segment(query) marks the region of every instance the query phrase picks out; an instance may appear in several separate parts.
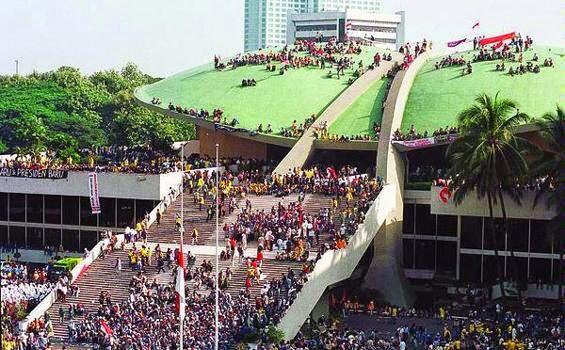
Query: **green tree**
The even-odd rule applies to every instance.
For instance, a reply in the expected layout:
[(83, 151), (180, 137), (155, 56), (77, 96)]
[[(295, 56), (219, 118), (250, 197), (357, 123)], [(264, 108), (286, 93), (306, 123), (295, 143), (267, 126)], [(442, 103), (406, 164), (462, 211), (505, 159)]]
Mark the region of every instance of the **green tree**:
[[(557, 215), (551, 220), (548, 226), (548, 230), (553, 237), (553, 241), (558, 240), (558, 244), (560, 256), (560, 261), (563, 261), (563, 252), (564, 248), (563, 243), (562, 225), (565, 220), (565, 194), (563, 169), (565, 169), (565, 115), (562, 107), (557, 105), (555, 114), (548, 113), (543, 116), (541, 120), (535, 121), (538, 127), (543, 140), (541, 147), (540, 157), (535, 161), (532, 171), (533, 177), (549, 177), (554, 187), (552, 189), (548, 186), (542, 188), (537, 194), (535, 199), (534, 206), (538, 205), (541, 199), (546, 198), (546, 208), (555, 207), (557, 211)], [(562, 264), (558, 264), (559, 291), (560, 301), (563, 302), (563, 282), (564, 278)]]
[(499, 201), (504, 224), (504, 235), (508, 234), (508, 222), (503, 192), (508, 193), (514, 202), (520, 203), (521, 192), (518, 190), (517, 183), (528, 171), (528, 165), (524, 157), (525, 150), (530, 148), (527, 140), (513, 134), (512, 129), (516, 126), (528, 120), (528, 116), (518, 110), (516, 104), (511, 100), (499, 98), (498, 93), (493, 97), (483, 94), (476, 98), (476, 103), (458, 115), (459, 138), (447, 148), (447, 157), (450, 167), (449, 171), (453, 179), (451, 186), (454, 191), (454, 202), (459, 205), (468, 195), (475, 193), (478, 199), (487, 198), (490, 220), (490, 233), (493, 241), (501, 292), (505, 297), (503, 271), (498, 258), (498, 238), (496, 233), (493, 206)]
[(12, 143), (19, 154), (29, 154), (35, 157), (38, 157), (40, 152), (46, 151), (45, 143), (47, 139), (47, 129), (44, 124), (42, 119), (34, 115), (22, 115), (18, 113), (14, 113), (10, 118), (9, 116), (3, 124), (4, 128), (3, 134), (7, 129), (7, 133), (11, 139)]

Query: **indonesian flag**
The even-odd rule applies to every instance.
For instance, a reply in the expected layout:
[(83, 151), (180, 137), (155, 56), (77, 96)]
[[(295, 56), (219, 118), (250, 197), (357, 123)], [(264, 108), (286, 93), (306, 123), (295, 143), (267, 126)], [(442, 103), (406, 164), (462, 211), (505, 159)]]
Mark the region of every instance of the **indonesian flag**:
[(501, 41), (496, 44), (492, 46), (492, 49), (496, 51), (497, 50), (503, 46), (503, 41)]
[(485, 38), (481, 40), (480, 40), (479, 44), (482, 46), (494, 43), (496, 43), (500, 42), (514, 38), (515, 34), (515, 32), (512, 32), (508, 33), (492, 37)]
[(111, 337), (113, 335), (113, 331), (108, 325), (105, 320), (101, 320), (100, 323), (100, 329), (107, 337)]
[(472, 29), (475, 29), (479, 27), (480, 23), (478, 22), (476, 22), (472, 27)]
[(176, 294), (175, 307), (176, 311), (179, 316), (179, 319), (184, 319), (185, 315), (185, 303), (186, 303), (185, 299), (184, 276), (184, 258), (182, 250), (182, 245), (178, 251), (177, 260), (178, 264), (175, 289)]
[(345, 28), (347, 31), (351, 30), (352, 26), (352, 24), (351, 20), (348, 20), (346, 23)]

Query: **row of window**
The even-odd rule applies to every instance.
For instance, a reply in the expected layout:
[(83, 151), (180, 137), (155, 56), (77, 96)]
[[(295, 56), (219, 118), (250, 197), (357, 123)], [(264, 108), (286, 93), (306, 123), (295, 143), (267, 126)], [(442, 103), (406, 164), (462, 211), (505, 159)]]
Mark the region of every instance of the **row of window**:
[(461, 248), (492, 250), (496, 247), (500, 250), (512, 250), (521, 252), (544, 253), (558, 253), (558, 239), (548, 231), (548, 220), (508, 219), (508, 236), (504, 237), (503, 222), (502, 218), (495, 218), (494, 225), (496, 235), (493, 238), (490, 218), (486, 217), (439, 215), (430, 214), (430, 205), (418, 204), (404, 204), (403, 233), (410, 234), (436, 236), (448, 236), (457, 237), (459, 224), (460, 228), (460, 236)]
[(378, 27), (372, 26), (356, 25), (352, 25), (351, 30), (358, 31), (373, 32), (392, 33), (396, 33), (396, 28), (392, 27)]
[(157, 205), (157, 201), (147, 200), (122, 199), (110, 198), (100, 198), (101, 214), (92, 214), (89, 197), (44, 195), (0, 193), (0, 221), (5, 221), (26, 223), (74, 225), (108, 227), (122, 227), (131, 226), (137, 221), (143, 218), (146, 212), (150, 212)]
[(296, 26), (296, 31), (300, 32), (301, 31), (327, 31), (336, 30), (336, 24), (323, 24), (325, 25), (319, 24), (321, 25), (304, 25)]
[(0, 225), (0, 245), (3, 246), (17, 246), (18, 248), (35, 249), (42, 250), (46, 245), (57, 249), (62, 245), (64, 251), (81, 251), (85, 248), (92, 249), (101, 238), (101, 233), (97, 231), (85, 230), (71, 230), (58, 228), (30, 227), (10, 226)]

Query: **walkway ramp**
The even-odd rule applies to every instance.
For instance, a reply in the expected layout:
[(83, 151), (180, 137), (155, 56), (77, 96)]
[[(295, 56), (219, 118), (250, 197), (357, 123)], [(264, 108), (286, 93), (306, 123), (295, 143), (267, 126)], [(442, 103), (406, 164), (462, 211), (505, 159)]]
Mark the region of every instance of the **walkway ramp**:
[(315, 269), (309, 276), (309, 280), (304, 286), (279, 323), (278, 328), (284, 332), (286, 340), (293, 339), (304, 323), (327, 288), (350, 277), (357, 265), (377, 234), (385, 224), (386, 219), (395, 206), (395, 185), (386, 185), (371, 206), (367, 212), (365, 222), (359, 226), (357, 232), (353, 235), (346, 248), (341, 250), (331, 250), (325, 253), (317, 263)]
[(381, 62), (380, 66), (373, 70), (368, 71), (360, 77), (335, 99), (324, 111), (315, 122), (313, 126), (306, 130), (303, 136), (298, 140), (290, 151), (274, 170), (274, 173), (283, 174), (288, 172), (288, 170), (298, 167), (303, 167), (307, 162), (314, 150), (314, 142), (316, 139), (313, 132), (315, 127), (320, 127), (325, 122), (328, 128), (354, 101), (367, 91), (374, 81), (382, 78), (393, 66), (397, 58), (395, 52), (394, 60)]

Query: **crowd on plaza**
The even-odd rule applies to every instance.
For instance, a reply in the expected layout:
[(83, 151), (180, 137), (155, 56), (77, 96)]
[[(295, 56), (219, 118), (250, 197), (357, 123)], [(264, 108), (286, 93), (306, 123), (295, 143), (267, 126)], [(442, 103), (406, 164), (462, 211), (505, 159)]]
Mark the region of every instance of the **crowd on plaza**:
[(433, 136), (433, 137), (453, 135), (457, 135), (458, 131), (456, 127), (452, 127), (446, 126), (445, 128), (441, 128), (436, 130), (429, 136), (427, 129), (422, 133), (417, 132), (414, 126), (415, 125), (411, 125), (407, 133), (402, 132), (399, 128), (393, 134), (393, 141), (408, 141), (428, 138)]

